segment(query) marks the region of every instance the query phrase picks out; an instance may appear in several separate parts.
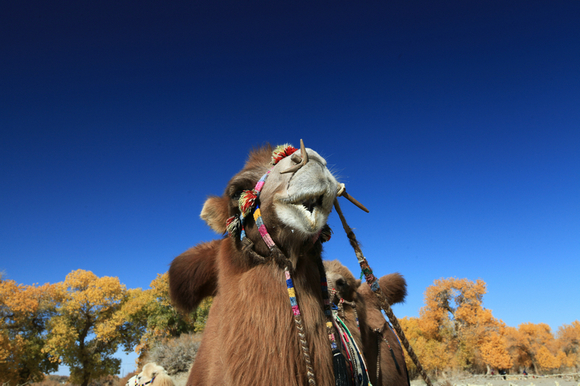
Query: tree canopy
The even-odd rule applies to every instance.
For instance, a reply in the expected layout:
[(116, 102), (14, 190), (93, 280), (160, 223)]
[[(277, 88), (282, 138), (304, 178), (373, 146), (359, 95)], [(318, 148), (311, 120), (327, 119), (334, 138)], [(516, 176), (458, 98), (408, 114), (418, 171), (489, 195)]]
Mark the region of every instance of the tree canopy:
[(55, 286), (47, 284), (41, 286), (18, 284), (11, 280), (4, 280), (0, 279), (0, 382), (5, 383), (22, 384), (28, 382), (35, 382), (43, 379), (43, 374), (58, 370), (58, 365), (42, 352), (47, 322), (55, 313), (55, 306), (53, 298)]
[[(577, 368), (579, 364), (579, 355), (580, 325), (577, 320), (570, 325), (561, 326), (556, 339), (546, 324), (523, 323), (516, 328), (507, 326), (500, 320), (495, 318), (490, 310), (483, 307), (483, 298), (486, 292), (486, 283), (482, 280), (471, 281), (467, 279), (448, 278), (436, 280), (425, 290), (425, 306), (421, 308), (419, 318), (402, 318), (401, 323), (424, 368), (435, 373), (447, 370), (465, 370), (475, 372), (490, 372), (494, 369), (519, 371), (528, 368), (539, 374), (566, 368)], [(415, 365), (409, 360), (408, 367), (413, 371)]]
[(130, 337), (124, 336), (126, 329), (122, 328), (127, 321), (117, 315), (123, 304), (127, 301), (129, 293), (116, 277), (105, 277), (99, 278), (90, 271), (78, 270), (68, 274), (64, 282), (57, 284), (57, 313), (48, 323), (48, 338), (44, 350), (55, 362), (59, 361), (69, 367), (72, 382), (85, 386), (93, 379), (106, 375), (118, 373), (121, 360), (113, 357), (120, 343), (129, 343)]

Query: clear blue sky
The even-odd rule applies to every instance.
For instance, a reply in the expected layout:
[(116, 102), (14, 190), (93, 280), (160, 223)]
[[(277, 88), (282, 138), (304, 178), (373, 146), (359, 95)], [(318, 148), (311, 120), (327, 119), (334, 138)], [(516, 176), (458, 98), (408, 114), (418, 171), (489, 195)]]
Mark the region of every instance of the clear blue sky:
[[(418, 316), (426, 287), (441, 277), (483, 279), (488, 285), (483, 305), (512, 327), (525, 322), (548, 323), (553, 330), (580, 317), (580, 1), (454, 1), (378, 0), (129, 2), (108, 0), (95, 2), (11, 1), (0, 5), (0, 268), (8, 278), (24, 284), (61, 282), (70, 271), (83, 268), (101, 276), (117, 276), (128, 288), (145, 287), (181, 252), (198, 243), (218, 237), (197, 217), (207, 194), (221, 194), (229, 178), (241, 168), (250, 148), (267, 142), (299, 144), (300, 139), (324, 156), (350, 193), (371, 209), (368, 215), (345, 202), (342, 207), (377, 275), (398, 271), (406, 277), (409, 288), (407, 303), (394, 309), (397, 316)], [(324, 252), (327, 259), (337, 258), (358, 274), (356, 259), (334, 213), (329, 220), (336, 233)]]

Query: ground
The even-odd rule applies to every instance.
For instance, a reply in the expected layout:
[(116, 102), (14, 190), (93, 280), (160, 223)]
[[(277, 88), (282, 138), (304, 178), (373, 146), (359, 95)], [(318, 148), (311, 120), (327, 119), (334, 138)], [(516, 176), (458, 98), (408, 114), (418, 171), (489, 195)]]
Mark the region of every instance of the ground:
[[(434, 381), (434, 386), (523, 386), (580, 386), (580, 373), (575, 374), (543, 376), (527, 375), (529, 376), (518, 375), (506, 375), (505, 378), (499, 375), (491, 376), (484, 375), (474, 376), (456, 377)], [(421, 379), (411, 381), (411, 386), (425, 386), (425, 382)]]

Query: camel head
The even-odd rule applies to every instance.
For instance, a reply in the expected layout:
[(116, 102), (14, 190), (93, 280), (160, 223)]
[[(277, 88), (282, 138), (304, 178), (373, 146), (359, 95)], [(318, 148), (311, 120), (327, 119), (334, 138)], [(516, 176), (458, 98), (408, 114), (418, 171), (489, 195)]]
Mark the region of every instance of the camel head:
[(313, 150), (305, 147), (301, 140), (301, 149), (296, 149), (288, 145), (279, 146), (275, 149), (267, 146), (251, 152), (244, 168), (231, 179), (221, 197), (214, 196), (207, 199), (200, 216), (215, 231), (222, 234), (227, 232), (236, 239), (237, 248), (242, 248), (241, 238), (248, 237), (254, 245), (254, 250), (261, 255), (268, 255), (268, 249), (260, 234), (260, 224), (255, 215), (258, 207), (263, 223), (274, 243), (283, 251), (292, 253), (296, 246), (302, 247), (316, 242), (325, 226), (336, 196), (339, 184), (327, 167), (326, 160)]
[(337, 260), (331, 261), (324, 261), (324, 266), (328, 283), (328, 288), (335, 293), (335, 301), (341, 298), (350, 302), (357, 300), (357, 296), (356, 292), (361, 284), (361, 280), (355, 278), (348, 268), (343, 265)]
[(145, 386), (149, 385), (154, 386), (175, 386), (172, 380), (167, 373), (167, 371), (161, 366), (153, 362), (144, 365), (142, 370), (137, 376), (137, 380), (136, 384), (139, 386)]
[[(328, 282), (328, 288), (332, 289), (336, 292), (335, 301), (341, 298), (350, 302), (357, 301), (357, 293), (366, 298), (368, 302), (376, 308), (380, 310), (380, 306), (376, 301), (375, 296), (368, 285), (361, 283), (361, 280), (355, 278), (349, 269), (343, 265), (337, 260), (323, 262)], [(398, 273), (390, 273), (379, 278), (380, 288), (388, 303), (391, 305), (404, 302), (407, 292), (406, 281), (402, 275)]]

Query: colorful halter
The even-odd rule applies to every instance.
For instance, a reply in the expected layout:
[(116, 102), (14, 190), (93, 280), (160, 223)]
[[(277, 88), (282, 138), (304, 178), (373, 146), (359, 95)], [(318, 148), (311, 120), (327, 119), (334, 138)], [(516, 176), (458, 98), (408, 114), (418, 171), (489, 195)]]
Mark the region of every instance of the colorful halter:
[[(281, 160), (297, 151), (297, 149), (287, 144), (276, 146), (273, 152), (271, 162), (272, 168), (263, 175), (252, 190), (244, 190), (241, 194), (238, 202), (240, 213), (240, 215), (228, 218), (226, 222), (226, 230), (230, 236), (236, 236), (239, 232), (240, 240), (246, 239), (246, 234), (244, 226), (245, 220), (254, 210), (256, 208), (261, 225), (256, 222), (260, 231), (260, 234), (267, 233), (262, 223), (258, 205), (258, 200), (266, 179), (272, 170), (273, 167)], [(271, 239), (266, 243), (271, 250), (273, 242)], [(254, 218), (256, 219), (256, 214), (254, 214)]]
[(156, 377), (156, 376), (157, 375), (153, 376), (150, 380), (146, 382), (141, 384), (139, 383), (138, 382), (136, 378), (135, 383), (135, 384), (139, 386), (145, 386), (149, 384), (153, 383)]
[[(240, 215), (228, 218), (226, 225), (227, 232), (232, 237), (236, 237), (238, 233), (241, 241), (246, 238), (245, 225), (246, 218), (253, 212), (253, 217), (262, 239), (269, 249), (271, 254), (284, 255), (277, 247), (269, 234), (261, 216), (259, 204), (259, 196), (267, 178), (275, 165), (284, 158), (295, 153), (298, 149), (286, 144), (275, 147), (272, 156), (272, 168), (263, 175), (252, 190), (243, 191), (239, 199), (239, 205)], [(314, 373), (300, 311), (288, 263), (284, 263), (284, 271), (289, 299), (298, 333), (301, 348), (306, 366), (309, 385), (316, 385)], [(337, 361), (344, 370), (346, 366), (343, 354), (339, 350), (336, 337), (332, 328), (342, 331), (337, 324), (333, 323), (333, 314), (331, 310), (326, 276), (321, 262), (319, 268), (321, 279), (321, 286), (324, 305), (324, 312), (327, 319), (326, 327), (331, 347), (335, 369), (335, 376), (343, 380), (336, 383), (343, 384), (346, 375), (337, 375)], [(323, 242), (330, 240), (332, 230), (326, 225), (313, 240), (314, 243), (319, 239)]]

